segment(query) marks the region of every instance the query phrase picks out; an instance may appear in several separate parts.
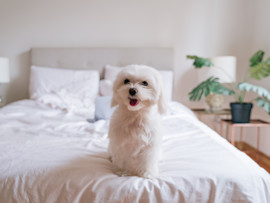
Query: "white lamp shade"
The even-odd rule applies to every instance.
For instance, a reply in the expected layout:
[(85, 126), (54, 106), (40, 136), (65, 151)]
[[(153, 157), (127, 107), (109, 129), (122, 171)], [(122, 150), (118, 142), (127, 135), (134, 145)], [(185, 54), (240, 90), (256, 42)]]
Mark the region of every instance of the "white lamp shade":
[(201, 82), (212, 76), (213, 77), (219, 78), (219, 82), (224, 83), (230, 83), (235, 82), (236, 76), (236, 57), (234, 56), (220, 56), (216, 57), (210, 58), (211, 62), (215, 65), (211, 67), (204, 67), (200, 70), (199, 71), (199, 81)]
[(10, 81), (9, 68), (9, 59), (4, 57), (0, 57), (0, 83), (8, 83)]

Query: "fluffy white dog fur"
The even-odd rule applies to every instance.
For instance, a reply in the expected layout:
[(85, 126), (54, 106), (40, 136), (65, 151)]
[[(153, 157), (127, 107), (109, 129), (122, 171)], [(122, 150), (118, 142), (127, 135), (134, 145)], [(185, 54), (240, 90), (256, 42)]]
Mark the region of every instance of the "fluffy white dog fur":
[(109, 137), (110, 141), (109, 146), (109, 152), (113, 163), (116, 167), (118, 172), (122, 175), (134, 175), (147, 178), (157, 177), (158, 173), (158, 161), (160, 156), (161, 134), (161, 122), (160, 115), (166, 112), (166, 103), (163, 94), (163, 89), (161, 76), (158, 71), (150, 67), (141, 65), (131, 65), (126, 67), (119, 73), (113, 86), (113, 93), (111, 106), (117, 106), (112, 116), (109, 131)]

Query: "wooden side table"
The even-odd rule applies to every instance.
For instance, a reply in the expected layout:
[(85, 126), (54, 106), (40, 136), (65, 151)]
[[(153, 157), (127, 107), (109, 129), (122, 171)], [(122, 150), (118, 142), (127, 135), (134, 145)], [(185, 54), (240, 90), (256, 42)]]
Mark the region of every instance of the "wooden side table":
[(212, 112), (212, 111), (205, 109), (200, 108), (196, 109), (191, 109), (198, 117), (199, 120), (201, 120), (201, 116), (206, 115), (213, 115), (217, 116), (224, 115), (229, 115), (231, 114), (230, 109), (223, 109), (219, 111)]
[(270, 127), (270, 123), (264, 121), (259, 119), (254, 120), (250, 120), (250, 123), (232, 123), (231, 120), (225, 119), (221, 119), (220, 124), (220, 135), (223, 136), (223, 127), (224, 123), (227, 127), (226, 130), (226, 139), (228, 139), (227, 130), (228, 132), (228, 128), (230, 125), (231, 133), (231, 144), (234, 145), (235, 145), (235, 128), (240, 127), (241, 133), (240, 142), (242, 139), (242, 128), (256, 127), (257, 129), (257, 141), (256, 150), (259, 151), (260, 137), (260, 128), (263, 127)]

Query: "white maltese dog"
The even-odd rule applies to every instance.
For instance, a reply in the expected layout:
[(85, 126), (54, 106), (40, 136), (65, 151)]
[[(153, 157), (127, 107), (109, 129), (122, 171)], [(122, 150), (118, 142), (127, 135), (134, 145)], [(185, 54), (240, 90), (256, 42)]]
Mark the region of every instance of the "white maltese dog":
[(129, 65), (122, 70), (118, 75), (113, 86), (113, 93), (111, 106), (117, 106), (113, 114), (110, 122), (109, 135), (110, 142), (109, 145), (109, 152), (111, 156), (112, 163), (114, 164), (121, 175), (134, 175), (147, 178), (152, 178), (158, 176), (158, 163), (161, 147), (161, 122), (160, 115), (166, 112), (166, 102), (163, 95), (163, 89), (162, 78), (158, 71), (150, 67), (141, 65)]

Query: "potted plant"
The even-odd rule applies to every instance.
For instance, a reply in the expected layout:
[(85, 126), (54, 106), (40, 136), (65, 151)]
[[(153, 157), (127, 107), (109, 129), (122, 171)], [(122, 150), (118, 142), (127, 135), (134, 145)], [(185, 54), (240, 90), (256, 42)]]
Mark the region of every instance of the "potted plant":
[[(203, 96), (207, 97), (207, 96), (212, 94), (221, 95), (219, 94), (228, 95), (234, 95), (235, 102), (230, 103), (231, 110), (232, 116), (232, 122), (237, 123), (248, 123), (250, 120), (250, 112), (253, 105), (252, 102), (255, 101), (257, 105), (261, 107), (270, 115), (270, 92), (266, 89), (262, 87), (251, 84), (249, 82), (251, 78), (255, 79), (260, 80), (269, 76), (270, 74), (270, 57), (263, 61), (264, 51), (259, 50), (249, 59), (250, 67), (248, 68), (243, 81), (238, 83), (234, 82), (231, 87), (227, 87), (223, 85), (219, 82), (219, 78), (211, 77), (201, 83), (192, 90), (189, 94), (189, 99), (192, 101), (199, 101)], [(188, 55), (187, 58), (194, 60), (193, 64), (195, 68), (210, 67), (214, 66), (210, 59), (196, 56), (192, 55)], [(253, 100), (246, 103), (245, 98), (246, 93), (251, 91), (256, 93), (259, 95)]]

